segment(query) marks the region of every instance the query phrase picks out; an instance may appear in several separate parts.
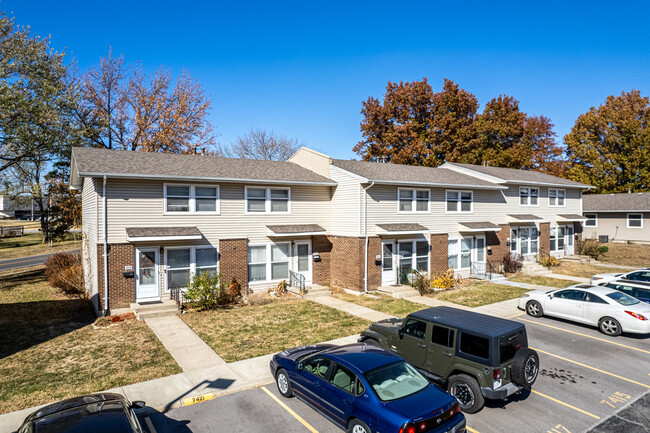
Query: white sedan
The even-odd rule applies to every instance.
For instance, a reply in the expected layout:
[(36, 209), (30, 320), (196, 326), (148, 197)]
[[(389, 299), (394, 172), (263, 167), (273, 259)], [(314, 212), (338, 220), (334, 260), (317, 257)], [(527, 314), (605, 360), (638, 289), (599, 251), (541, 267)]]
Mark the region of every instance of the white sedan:
[(643, 281), (650, 282), (650, 268), (646, 268), (624, 273), (604, 273), (593, 275), (590, 281), (591, 285), (601, 284), (618, 278), (631, 280), (634, 281)]
[(586, 285), (574, 285), (563, 289), (546, 290), (538, 290), (525, 293), (519, 298), (518, 307), (531, 316), (538, 317), (546, 315), (596, 326), (605, 334), (615, 337), (623, 332), (643, 334), (650, 334), (650, 305), (619, 291), (606, 287)]

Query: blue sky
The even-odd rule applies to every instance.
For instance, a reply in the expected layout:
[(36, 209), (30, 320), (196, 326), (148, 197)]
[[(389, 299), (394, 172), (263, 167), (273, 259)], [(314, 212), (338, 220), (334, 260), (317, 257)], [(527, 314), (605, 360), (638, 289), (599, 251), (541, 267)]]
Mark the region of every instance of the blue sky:
[(650, 37), (647, 31), (650, 2), (469, 2), (412, 1), (398, 2), (295, 2), (143, 1), (1, 0), (0, 9), (14, 14), (17, 24), (30, 25), (36, 35), (51, 35), (53, 47), (74, 55), (82, 70), (97, 63), (110, 45), (130, 63), (140, 61), (148, 71), (164, 65), (177, 75), (184, 68), (200, 81), (212, 100), (211, 120), (220, 134), (219, 143), (228, 144), (251, 128), (263, 128), (300, 140), (303, 144), (341, 158), (354, 158), (352, 148), (360, 139), (361, 103), (370, 96), (382, 98), (388, 81), (414, 81), (426, 76), (436, 92), (442, 87), (443, 78), (450, 78), (477, 96), (481, 106), (500, 93), (515, 96), (526, 113), (547, 115), (554, 122), (559, 141), (570, 130), (578, 115), (604, 102), (606, 96), (637, 88), (645, 96), (650, 96)]

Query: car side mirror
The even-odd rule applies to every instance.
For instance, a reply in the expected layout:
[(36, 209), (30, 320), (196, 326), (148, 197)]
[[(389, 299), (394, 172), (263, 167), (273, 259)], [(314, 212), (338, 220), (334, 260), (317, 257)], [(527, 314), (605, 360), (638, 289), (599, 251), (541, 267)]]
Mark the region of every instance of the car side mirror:
[(131, 404), (131, 409), (141, 409), (145, 407), (146, 406), (146, 402), (142, 401), (133, 401)]
[(296, 366), (296, 370), (298, 371), (302, 371), (304, 368), (304, 364), (302, 362), (298, 362)]
[(548, 297), (549, 299), (553, 299), (553, 295), (551, 294), (549, 294)]
[(403, 328), (399, 328), (398, 333), (399, 338), (402, 339), (404, 335), (404, 331)]

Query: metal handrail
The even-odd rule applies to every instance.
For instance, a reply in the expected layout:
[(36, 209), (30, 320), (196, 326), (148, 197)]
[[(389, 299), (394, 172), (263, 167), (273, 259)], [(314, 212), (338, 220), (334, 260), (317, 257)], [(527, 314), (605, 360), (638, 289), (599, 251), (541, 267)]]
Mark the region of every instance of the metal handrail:
[(184, 293), (183, 289), (173, 282), (169, 282), (170, 298), (176, 302), (179, 308), (181, 308), (186, 302), (185, 295), (185, 291)]
[(304, 275), (290, 270), (289, 273), (289, 286), (298, 288), (300, 291), (300, 293), (307, 293), (305, 276)]

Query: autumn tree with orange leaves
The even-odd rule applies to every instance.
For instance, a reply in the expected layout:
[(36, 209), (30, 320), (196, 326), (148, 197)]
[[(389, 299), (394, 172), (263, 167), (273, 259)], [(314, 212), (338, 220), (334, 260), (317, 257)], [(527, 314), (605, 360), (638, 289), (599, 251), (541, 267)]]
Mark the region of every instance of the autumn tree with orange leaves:
[(365, 160), (381, 160), (395, 163), (436, 167), (446, 161), (476, 164), (487, 164), (509, 168), (532, 169), (557, 175), (563, 171), (562, 149), (556, 142), (552, 123), (545, 116), (530, 116), (519, 110), (518, 101), (510, 96), (500, 96), (487, 103), (482, 113), (478, 113), (479, 106), (477, 98), (450, 80), (445, 79), (442, 91), (435, 94), (425, 78), (421, 81), (395, 83), (389, 82), (382, 102), (372, 97), (363, 102), (361, 129), (363, 139), (352, 149)]
[(126, 67), (123, 56), (115, 56), (110, 49), (108, 54), (100, 60), (100, 64), (83, 74), (74, 74), (73, 85), (78, 92), (78, 102), (75, 108), (74, 115), (82, 146), (139, 151), (182, 153), (193, 153), (199, 150), (213, 151), (215, 144), (213, 128), (208, 119), (211, 101), (205, 94), (202, 86), (185, 71), (174, 82), (168, 70), (161, 68), (148, 77), (140, 66)]

